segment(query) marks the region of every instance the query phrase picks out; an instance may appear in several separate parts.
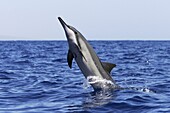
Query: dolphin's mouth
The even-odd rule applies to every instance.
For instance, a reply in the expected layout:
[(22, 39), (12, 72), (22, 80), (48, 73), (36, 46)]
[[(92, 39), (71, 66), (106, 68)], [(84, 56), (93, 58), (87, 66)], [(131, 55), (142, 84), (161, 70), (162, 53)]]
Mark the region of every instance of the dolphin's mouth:
[(64, 28), (66, 28), (64, 27), (68, 25), (63, 21), (61, 17), (58, 17), (58, 19), (63, 27)]

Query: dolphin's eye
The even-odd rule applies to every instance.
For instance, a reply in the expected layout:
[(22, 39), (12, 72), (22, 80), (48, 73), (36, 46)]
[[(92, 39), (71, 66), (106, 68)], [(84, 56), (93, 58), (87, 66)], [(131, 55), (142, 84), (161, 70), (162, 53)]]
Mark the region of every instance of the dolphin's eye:
[(70, 28), (70, 26), (66, 26), (69, 28)]
[(77, 34), (77, 32), (74, 33)]

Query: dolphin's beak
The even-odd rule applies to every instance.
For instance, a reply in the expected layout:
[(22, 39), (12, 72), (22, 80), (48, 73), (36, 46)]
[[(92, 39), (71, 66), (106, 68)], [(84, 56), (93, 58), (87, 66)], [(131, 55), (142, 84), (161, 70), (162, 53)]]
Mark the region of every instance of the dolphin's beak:
[(62, 17), (58, 17), (58, 19), (65, 30), (65, 27), (68, 26), (61, 18)]
[(74, 32), (70, 29), (70, 26), (65, 23), (61, 18), (62, 17), (58, 17), (58, 19), (60, 22), (65, 32), (67, 40), (71, 40), (70, 39), (69, 35), (73, 35)]

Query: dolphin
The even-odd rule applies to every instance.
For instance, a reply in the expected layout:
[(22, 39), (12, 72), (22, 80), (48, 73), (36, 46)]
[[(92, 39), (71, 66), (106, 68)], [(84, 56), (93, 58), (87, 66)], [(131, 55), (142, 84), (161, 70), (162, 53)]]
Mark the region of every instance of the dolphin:
[(73, 58), (74, 58), (78, 66), (84, 75), (85, 77), (92, 86), (95, 91), (98, 90), (106, 90), (104, 89), (111, 90), (120, 88), (115, 82), (111, 76), (110, 74), (111, 70), (117, 65), (111, 63), (105, 62), (101, 62), (99, 58), (95, 52), (93, 48), (84, 37), (80, 32), (73, 27), (67, 24), (63, 21), (61, 17), (58, 17), (58, 19), (62, 26), (65, 32), (68, 43), (69, 48), (67, 56), (68, 67), (72, 68), (72, 64)]

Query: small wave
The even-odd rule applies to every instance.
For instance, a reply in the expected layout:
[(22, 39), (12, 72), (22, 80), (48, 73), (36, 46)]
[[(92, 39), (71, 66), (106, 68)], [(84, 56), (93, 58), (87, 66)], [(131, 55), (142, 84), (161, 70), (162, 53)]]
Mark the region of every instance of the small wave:
[(38, 84), (40, 84), (44, 86), (49, 86), (56, 85), (58, 83), (54, 82), (47, 81), (43, 81)]
[(61, 58), (56, 59), (52, 60), (52, 62), (65, 62), (65, 59)]
[(38, 87), (36, 88), (40, 87), (45, 90), (48, 90), (48, 88), (53, 88), (58, 87), (58, 83), (50, 81), (40, 81), (42, 82), (37, 82), (35, 85), (35, 87)]
[(14, 74), (14, 72), (6, 71), (0, 71), (0, 75), (5, 75), (3, 74), (8, 75)]
[(15, 73), (14, 72), (6, 71), (0, 71), (0, 83), (9, 83), (14, 77)]
[(142, 88), (137, 90), (140, 90), (138, 91), (147, 92), (145, 93), (153, 92), (153, 91), (147, 88)]
[(32, 63), (28, 60), (18, 60), (20, 61), (16, 61), (13, 63), (20, 64), (25, 64)]
[(0, 75), (0, 79), (4, 80), (5, 79), (11, 79), (11, 78), (5, 75)]
[[(11, 78), (5, 75), (0, 75), (0, 83), (2, 85), (3, 83), (9, 83), (11, 79)], [(2, 83), (2, 84), (1, 83)]]
[(125, 89), (130, 90), (134, 90), (147, 93), (155, 93), (157, 92), (148, 88), (142, 87), (128, 87), (126, 88), (122, 88)]

